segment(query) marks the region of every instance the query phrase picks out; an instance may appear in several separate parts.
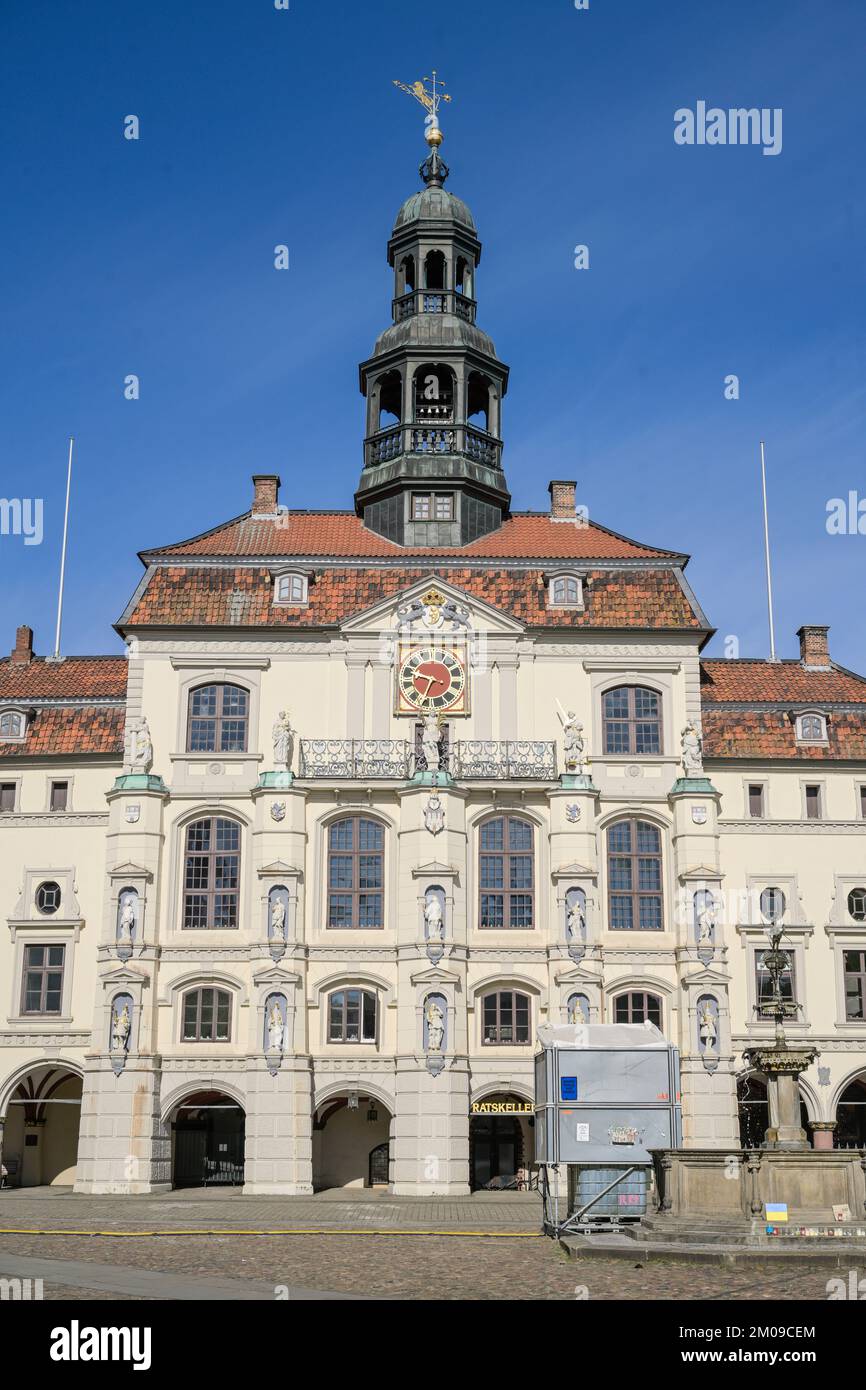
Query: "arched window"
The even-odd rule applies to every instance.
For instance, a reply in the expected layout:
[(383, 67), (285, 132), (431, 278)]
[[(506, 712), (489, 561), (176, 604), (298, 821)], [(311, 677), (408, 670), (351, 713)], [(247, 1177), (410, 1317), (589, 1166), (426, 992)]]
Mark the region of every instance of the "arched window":
[(375, 417), (372, 426), (377, 430), (385, 430), (400, 422), (402, 415), (402, 395), (403, 385), (400, 371), (393, 370), (385, 374), (376, 381), (374, 398), (375, 406)]
[(341, 929), (384, 927), (383, 895), (384, 889), (384, 828), (379, 822), (360, 816), (351, 816), (332, 823), (328, 832), (328, 894), (327, 927)]
[(246, 752), (247, 746), (249, 696), (245, 689), (231, 684), (211, 684), (197, 687), (190, 692), (187, 746), (188, 752)]
[(377, 997), (372, 991), (361, 989), (346, 989), (331, 993), (328, 1002), (328, 1041), (346, 1043), (375, 1042), (377, 1034)]
[(305, 605), (308, 600), (308, 580), (306, 575), (299, 573), (288, 573), (277, 577), (275, 585), (275, 602), (279, 604), (294, 605)]
[(810, 713), (799, 716), (797, 723), (797, 739), (802, 742), (818, 743), (827, 741), (827, 731), (826, 720), (823, 715)]
[(551, 606), (564, 607), (574, 607), (582, 604), (582, 580), (576, 575), (565, 575), (553, 578), (550, 583), (549, 596)]
[(616, 822), (607, 830), (607, 848), (609, 929), (614, 930), (663, 930), (662, 860), (661, 837), (657, 827), (646, 821), (630, 819)]
[(7, 711), (0, 715), (0, 739), (7, 740), (17, 740), (23, 738), (25, 730), (25, 722), (24, 715), (20, 713)]
[(185, 1042), (226, 1042), (230, 1040), (231, 1009), (231, 995), (226, 991), (213, 988), (200, 988), (185, 994), (183, 1002), (183, 1016), (181, 1040)]
[[(416, 423), (447, 423), (453, 421), (454, 387), (454, 373), (450, 367), (431, 363), (423, 365), (416, 370), (413, 379), (414, 415)], [(430, 447), (441, 447), (433, 442)]]
[(657, 691), (639, 686), (622, 686), (606, 691), (603, 697), (603, 740), (605, 753), (627, 755), (660, 754), (662, 745), (661, 697)]
[(531, 929), (534, 924), (534, 863), (533, 830), (531, 823), (521, 818), (500, 816), (486, 820), (480, 825), (479, 844), (479, 924), (481, 928), (502, 929)]
[(236, 821), (217, 817), (209, 817), (194, 822), (187, 827), (184, 880), (183, 929), (234, 929), (238, 927), (240, 868), (240, 826)]
[(446, 261), (444, 253), (440, 250), (430, 250), (425, 259), (425, 289), (441, 290), (446, 288), (445, 278), (446, 274)]
[(661, 1030), (662, 1026), (662, 1002), (659, 996), (643, 991), (633, 991), (617, 996), (614, 1002), (614, 1023), (642, 1023), (648, 1021)]
[(521, 1045), (530, 1043), (530, 1000), (528, 995), (515, 991), (498, 991), (484, 996), (482, 1002), (482, 1040), (485, 1045)]

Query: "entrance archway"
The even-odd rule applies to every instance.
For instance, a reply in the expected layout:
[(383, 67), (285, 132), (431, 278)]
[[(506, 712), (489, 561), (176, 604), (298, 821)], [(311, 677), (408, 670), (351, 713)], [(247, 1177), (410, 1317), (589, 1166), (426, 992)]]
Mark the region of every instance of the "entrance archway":
[(485, 1189), (494, 1190), (523, 1188), (529, 1185), (534, 1159), (534, 1120), (531, 1103), (513, 1094), (499, 1093), (473, 1103), (470, 1118), (470, 1182), (473, 1190)]
[[(741, 1148), (758, 1148), (764, 1146), (766, 1130), (769, 1126), (769, 1107), (766, 1082), (762, 1077), (756, 1074), (749, 1074), (740, 1078), (737, 1084), (738, 1112)], [(801, 1095), (800, 1110), (800, 1123), (805, 1132), (809, 1134), (807, 1106)]]
[(76, 1175), (82, 1091), (82, 1077), (66, 1067), (48, 1064), (32, 1068), (16, 1084), (7, 1103), (2, 1146), (2, 1160), (9, 1184), (19, 1186), (73, 1186)]
[(844, 1088), (839, 1098), (836, 1114), (837, 1124), (834, 1136), (834, 1148), (866, 1148), (866, 1075), (861, 1075)]
[(392, 1117), (388, 1108), (378, 1098), (359, 1092), (333, 1096), (319, 1106), (314, 1118), (313, 1133), (313, 1190), (342, 1187), (386, 1189), (390, 1181), (390, 1136)]
[(172, 1119), (172, 1179), (174, 1188), (244, 1185), (245, 1112), (242, 1106), (230, 1096), (220, 1091), (209, 1090), (194, 1093), (176, 1105)]

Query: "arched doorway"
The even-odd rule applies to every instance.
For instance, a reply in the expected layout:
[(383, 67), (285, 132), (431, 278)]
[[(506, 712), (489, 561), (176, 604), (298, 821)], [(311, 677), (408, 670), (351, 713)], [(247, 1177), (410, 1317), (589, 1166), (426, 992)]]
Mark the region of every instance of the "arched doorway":
[(331, 1097), (320, 1105), (314, 1118), (313, 1133), (313, 1185), (315, 1190), (346, 1187), (357, 1188), (387, 1188), (390, 1181), (390, 1136), (392, 1117), (388, 1108), (377, 1098), (359, 1091)]
[(9, 1184), (17, 1186), (73, 1186), (76, 1174), (82, 1091), (82, 1077), (64, 1066), (45, 1065), (34, 1067), (16, 1084), (8, 1101), (3, 1131), (2, 1160)]
[(472, 1103), (470, 1118), (470, 1182), (473, 1190), (521, 1188), (529, 1185), (534, 1157), (534, 1120), (532, 1103), (512, 1094), (499, 1093)]
[(834, 1135), (834, 1148), (866, 1148), (866, 1076), (860, 1076), (844, 1088), (839, 1098), (836, 1113), (837, 1126)]
[(174, 1188), (216, 1186), (242, 1186), (244, 1181), (245, 1111), (239, 1103), (223, 1092), (208, 1090), (194, 1093), (182, 1101), (175, 1109), (171, 1123), (172, 1135), (172, 1177)]
[[(769, 1126), (769, 1107), (766, 1082), (763, 1077), (756, 1074), (749, 1074), (739, 1079), (737, 1085), (738, 1112), (741, 1148), (756, 1148), (764, 1146), (766, 1130)], [(808, 1120), (808, 1110), (801, 1096), (800, 1111), (800, 1123), (805, 1132), (809, 1135)]]

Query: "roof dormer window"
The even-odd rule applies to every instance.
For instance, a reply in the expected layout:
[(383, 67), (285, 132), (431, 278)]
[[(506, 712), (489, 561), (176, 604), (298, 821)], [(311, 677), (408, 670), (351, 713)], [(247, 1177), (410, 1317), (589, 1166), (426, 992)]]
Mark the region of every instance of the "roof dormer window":
[(558, 608), (580, 609), (584, 608), (583, 587), (583, 576), (573, 573), (561, 573), (550, 577), (548, 584), (548, 606)]
[(798, 742), (806, 744), (822, 744), (828, 742), (827, 723), (826, 716), (818, 712), (810, 711), (798, 715), (796, 719), (796, 733)]
[(307, 574), (297, 571), (279, 573), (275, 578), (274, 603), (278, 605), (291, 606), (304, 606), (309, 602), (308, 591), (309, 582)]
[(0, 742), (23, 742), (26, 736), (27, 718), (25, 711), (11, 709), (0, 712)]

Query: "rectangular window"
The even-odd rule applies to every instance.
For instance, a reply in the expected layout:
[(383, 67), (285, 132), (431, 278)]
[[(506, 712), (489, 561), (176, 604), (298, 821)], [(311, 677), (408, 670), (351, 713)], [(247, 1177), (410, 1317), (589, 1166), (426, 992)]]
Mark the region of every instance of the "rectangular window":
[(436, 520), (453, 520), (453, 498), (451, 494), (437, 494), (435, 498), (434, 508)]
[(429, 520), (431, 516), (432, 499), (430, 495), (412, 495), (412, 520)]
[[(756, 1003), (760, 1005), (769, 1001), (773, 993), (772, 979), (764, 964), (764, 951), (757, 951), (755, 959), (756, 981)], [(795, 979), (793, 955), (789, 950), (788, 955), (789, 965), (780, 978), (780, 992), (782, 999), (791, 1003), (795, 997)]]
[(753, 818), (761, 818), (765, 815), (764, 808), (764, 786), (761, 784), (750, 784), (748, 790), (749, 812), (749, 816)]
[(861, 785), (859, 791), (860, 814), (862, 818), (866, 819), (866, 785)]
[(844, 965), (845, 1015), (847, 1021), (861, 1022), (866, 1021), (866, 950), (851, 950), (843, 953)]
[(65, 945), (29, 945), (25, 948), (22, 999), (22, 1014), (59, 1015), (61, 1011)]
[(16, 782), (5, 782), (0, 785), (0, 812), (11, 812), (15, 810), (16, 790)]
[(51, 811), (66, 811), (68, 808), (68, 782), (64, 781), (56, 781), (51, 783), (50, 798), (50, 807)]
[(806, 818), (812, 820), (817, 820), (821, 819), (821, 789), (819, 785), (807, 785), (805, 788), (805, 796)]

